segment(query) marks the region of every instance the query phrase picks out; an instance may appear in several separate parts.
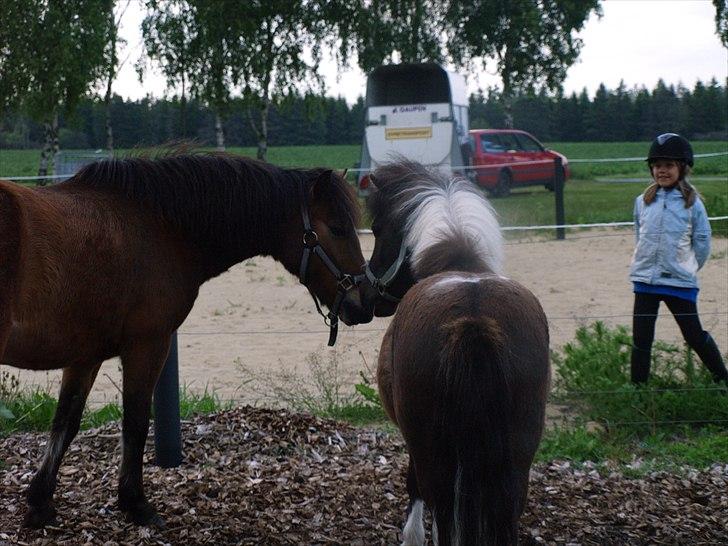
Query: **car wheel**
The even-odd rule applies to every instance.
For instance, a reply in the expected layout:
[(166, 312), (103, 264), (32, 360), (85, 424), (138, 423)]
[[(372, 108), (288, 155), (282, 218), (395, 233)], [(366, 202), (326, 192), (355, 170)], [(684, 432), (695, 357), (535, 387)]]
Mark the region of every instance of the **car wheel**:
[(506, 170), (501, 170), (499, 174), (497, 183), (492, 192), (494, 196), (501, 197), (505, 197), (511, 194), (511, 188), (512, 178), (510, 173)]

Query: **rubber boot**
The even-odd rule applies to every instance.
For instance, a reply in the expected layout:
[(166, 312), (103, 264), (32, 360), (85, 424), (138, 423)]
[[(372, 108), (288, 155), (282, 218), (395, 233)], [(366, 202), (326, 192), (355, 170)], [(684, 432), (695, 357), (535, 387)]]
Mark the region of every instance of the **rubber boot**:
[(648, 381), (651, 363), (651, 350), (647, 350), (641, 349), (633, 345), (632, 347), (631, 360), (631, 381), (635, 384), (641, 384)]
[(704, 342), (698, 347), (693, 348), (703, 363), (710, 372), (713, 378), (716, 383), (723, 382), (728, 386), (728, 372), (718, 347), (711, 335), (706, 332)]

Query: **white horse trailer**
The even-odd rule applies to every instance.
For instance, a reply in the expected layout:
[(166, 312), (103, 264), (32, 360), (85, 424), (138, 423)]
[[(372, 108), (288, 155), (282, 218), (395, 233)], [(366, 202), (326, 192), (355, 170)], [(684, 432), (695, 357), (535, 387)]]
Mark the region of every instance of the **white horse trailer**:
[(360, 191), (368, 192), (368, 172), (385, 163), (404, 157), (438, 169), (448, 174), (467, 164), (469, 159), (469, 140), (468, 97), (464, 78), (434, 63), (383, 65), (373, 70), (368, 76), (365, 105), (365, 125), (359, 174), (357, 178)]

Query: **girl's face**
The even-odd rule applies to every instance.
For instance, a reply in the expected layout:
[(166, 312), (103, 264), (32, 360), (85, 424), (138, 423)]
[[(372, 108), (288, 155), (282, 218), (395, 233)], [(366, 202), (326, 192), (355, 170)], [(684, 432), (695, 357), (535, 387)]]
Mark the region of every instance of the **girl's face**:
[(670, 187), (674, 185), (679, 181), (680, 175), (680, 166), (678, 162), (674, 160), (660, 159), (652, 162), (650, 166), (653, 178), (660, 187)]

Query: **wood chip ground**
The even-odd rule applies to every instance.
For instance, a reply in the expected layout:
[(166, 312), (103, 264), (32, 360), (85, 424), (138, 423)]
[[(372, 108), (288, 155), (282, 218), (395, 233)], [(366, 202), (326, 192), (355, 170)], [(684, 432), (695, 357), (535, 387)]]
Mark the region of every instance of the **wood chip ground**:
[[(147, 494), (167, 523), (164, 529), (128, 525), (115, 507), (120, 433), (117, 423), (79, 434), (65, 458), (59, 474), (56, 502), (59, 514), (57, 524), (39, 531), (20, 529), (24, 508), (24, 493), (42, 455), (46, 434), (15, 434), (0, 441), (0, 545), (119, 545), (336, 544), (357, 545), (398, 544), (407, 500), (404, 485), (407, 456), (400, 436), (284, 411), (245, 407), (197, 418), (183, 424), (184, 464), (172, 470), (154, 467), (152, 440), (147, 445), (144, 473)], [(728, 464), (716, 464), (706, 470), (686, 470), (672, 474), (658, 471), (634, 479), (602, 467), (574, 467), (564, 461), (533, 466), (529, 502), (521, 521), (520, 536), (522, 544), (594, 544), (605, 545), (678, 544), (728, 544)]]

